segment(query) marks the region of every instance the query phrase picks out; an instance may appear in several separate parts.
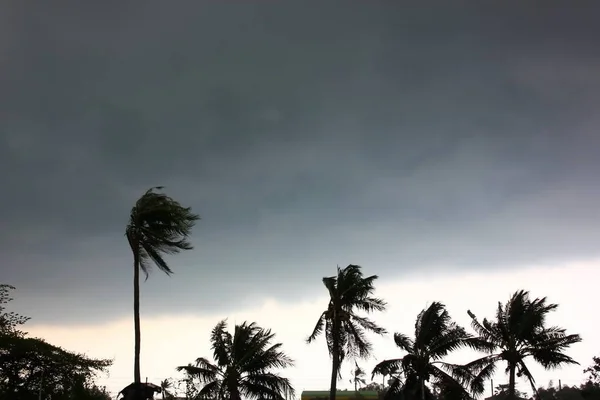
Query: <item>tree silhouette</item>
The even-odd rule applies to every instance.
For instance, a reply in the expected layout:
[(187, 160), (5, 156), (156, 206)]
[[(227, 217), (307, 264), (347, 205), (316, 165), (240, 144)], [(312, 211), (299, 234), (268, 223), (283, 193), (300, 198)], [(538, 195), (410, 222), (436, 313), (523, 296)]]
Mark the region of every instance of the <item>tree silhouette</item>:
[(383, 300), (372, 296), (374, 290), (374, 281), (379, 277), (375, 275), (364, 278), (359, 265), (350, 265), (343, 269), (337, 268), (337, 276), (323, 277), (323, 282), (328, 291), (330, 298), (326, 310), (322, 312), (311, 335), (307, 339), (308, 344), (312, 342), (324, 331), (329, 353), (332, 358), (332, 368), (330, 390), (330, 400), (335, 400), (337, 384), (337, 380), (340, 375), (341, 364), (347, 356), (367, 358), (372, 350), (372, 346), (366, 337), (366, 332), (371, 332), (381, 335), (387, 332), (368, 318), (358, 315), (356, 311), (372, 312), (385, 310), (387, 304)]
[(141, 338), (139, 293), (140, 270), (144, 273), (147, 279), (152, 263), (168, 275), (173, 274), (163, 257), (167, 254), (176, 254), (183, 250), (189, 250), (193, 248), (189, 242), (188, 237), (199, 216), (193, 213), (190, 208), (183, 207), (176, 201), (162, 193), (157, 191), (163, 187), (154, 187), (145, 192), (137, 201), (131, 211), (129, 221), (126, 230), (126, 236), (133, 254), (134, 278), (134, 329), (135, 333), (134, 356), (134, 382), (136, 386), (136, 400), (141, 399), (142, 394), (140, 388), (141, 381), (140, 362)]
[(400, 370), (406, 379), (403, 384), (397, 376), (392, 381), (388, 391), (389, 395), (401, 393), (406, 398), (416, 398), (425, 399), (428, 391), (425, 383), (431, 380), (439, 387), (442, 393), (452, 394), (452, 398), (470, 398), (469, 394), (463, 384), (469, 376), (465, 368), (451, 363), (444, 362), (443, 358), (453, 351), (465, 346), (478, 348), (477, 341), (453, 321), (444, 305), (439, 302), (433, 302), (428, 308), (423, 310), (418, 314), (415, 326), (414, 340), (402, 333), (394, 333), (394, 340), (397, 346), (407, 354), (400, 358), (385, 360), (376, 365), (373, 371), (373, 375), (378, 374), (384, 375), (394, 370)]
[(520, 290), (514, 293), (504, 306), (499, 301), (494, 322), (486, 319), (480, 322), (472, 312), (467, 311), (472, 320), (472, 326), (482, 343), (481, 349), (489, 354), (472, 362), (466, 366), (474, 374), (471, 384), (472, 389), (479, 392), (483, 391), (484, 382), (492, 377), (497, 368), (498, 363), (503, 362), (507, 364), (506, 371), (509, 375), (508, 398), (515, 399), (516, 376), (525, 376), (529, 381), (534, 393), (536, 393), (535, 380), (524, 361), (530, 357), (547, 369), (555, 368), (565, 364), (579, 364), (563, 352), (573, 344), (581, 341), (580, 335), (575, 334), (567, 335), (565, 329), (557, 327), (545, 327), (546, 315), (559, 306), (555, 304), (548, 304), (545, 297), (531, 300), (527, 291)]
[(233, 335), (226, 331), (226, 321), (223, 320), (216, 325), (211, 334), (214, 364), (205, 358), (198, 358), (193, 365), (176, 367), (178, 371), (184, 371), (193, 376), (198, 377), (205, 386), (199, 391), (198, 396), (221, 400), (236, 400), (247, 399), (284, 400), (294, 396), (295, 392), (288, 379), (277, 374), (272, 370), (292, 366), (293, 362), (286, 354), (281, 351), (281, 343), (272, 344), (275, 335), (271, 331), (258, 327), (255, 323), (236, 325)]
[(364, 377), (366, 376), (366, 374), (358, 365), (356, 361), (355, 362), (355, 367), (352, 371), (353, 377), (349, 382), (354, 384), (354, 390), (357, 391), (359, 390), (359, 385), (366, 385), (366, 381)]

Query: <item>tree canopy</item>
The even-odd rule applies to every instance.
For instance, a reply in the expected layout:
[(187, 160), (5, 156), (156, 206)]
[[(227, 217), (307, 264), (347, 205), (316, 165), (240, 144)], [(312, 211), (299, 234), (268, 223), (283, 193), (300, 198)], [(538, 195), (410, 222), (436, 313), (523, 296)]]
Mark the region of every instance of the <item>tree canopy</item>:
[(112, 364), (112, 360), (88, 358), (84, 355), (68, 351), (60, 347), (48, 343), (42, 339), (29, 337), (18, 328), (26, 322), (28, 318), (6, 310), (6, 304), (11, 301), (10, 291), (14, 289), (11, 285), (0, 285), (0, 400), (22, 400), (37, 399), (40, 393), (46, 396), (51, 395), (53, 400), (71, 399), (74, 394), (78, 394), (78, 399), (102, 399), (105, 394), (92, 383), (98, 372), (106, 371), (108, 367)]
[(194, 365), (181, 366), (176, 368), (198, 378), (204, 385), (197, 395), (204, 397), (234, 400), (248, 399), (265, 400), (283, 400), (293, 397), (295, 392), (289, 380), (276, 373), (275, 369), (288, 367), (293, 365), (293, 361), (281, 350), (281, 343), (273, 343), (274, 335), (270, 330), (261, 328), (254, 323), (245, 322), (235, 326), (233, 335), (226, 331), (226, 320), (217, 323), (211, 334), (214, 364), (205, 358), (201, 357), (196, 360)]

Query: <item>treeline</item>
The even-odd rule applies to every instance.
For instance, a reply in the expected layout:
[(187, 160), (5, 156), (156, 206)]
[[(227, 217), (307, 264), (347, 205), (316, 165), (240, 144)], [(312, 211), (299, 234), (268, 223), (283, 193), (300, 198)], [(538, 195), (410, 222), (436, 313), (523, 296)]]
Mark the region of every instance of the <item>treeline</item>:
[(15, 287), (1, 283), (0, 288), (0, 400), (37, 400), (41, 399), (64, 400), (111, 400), (109, 396), (104, 389), (97, 387), (94, 383), (94, 379), (97, 373), (107, 371), (108, 367), (112, 364), (111, 360), (89, 358), (84, 355), (71, 352), (48, 343), (44, 339), (29, 337), (27, 333), (19, 329), (30, 319), (6, 310), (6, 305), (12, 300), (10, 293)]
[[(564, 328), (546, 325), (546, 316), (558, 307), (543, 298), (531, 298), (527, 291), (519, 290), (503, 303), (499, 303), (492, 317), (480, 319), (468, 310), (471, 320), (471, 331), (455, 323), (443, 303), (435, 302), (415, 316), (415, 332), (395, 332), (393, 338), (398, 348), (398, 355), (390, 354), (371, 371), (372, 378), (378, 376), (390, 383), (380, 390), (385, 400), (465, 400), (481, 396), (495, 372), (506, 372), (508, 384), (500, 388), (496, 396), (500, 399), (517, 399), (522, 395), (517, 391), (516, 379), (523, 376), (529, 383), (537, 399), (559, 398), (568, 388), (538, 390), (529, 366), (532, 361), (547, 369), (578, 363), (566, 353), (570, 346), (582, 340), (578, 334), (568, 334)], [(243, 400), (286, 400), (296, 394), (289, 380), (281, 374), (283, 369), (293, 366), (293, 361), (282, 351), (282, 344), (274, 342), (274, 333), (253, 323), (242, 323), (229, 330), (222, 320), (211, 332), (212, 357), (200, 357), (192, 363), (176, 368), (186, 374), (185, 385), (188, 399)], [(55, 400), (70, 399), (104, 399), (105, 394), (93, 384), (94, 374), (111, 366), (110, 360), (94, 360), (51, 345), (40, 339), (30, 338), (18, 329), (27, 319), (4, 311), (4, 306), (10, 299), (7, 292), (13, 287), (3, 285), (1, 298), (0, 375), (0, 399), (28, 400), (45, 393)], [(368, 334), (385, 335), (387, 331), (370, 318), (370, 314), (385, 311), (387, 303), (374, 295), (377, 275), (364, 276), (360, 266), (350, 265), (322, 279), (329, 298), (307, 340), (310, 344), (323, 335), (331, 360), (330, 400), (335, 400), (342, 367), (349, 359), (355, 362), (354, 382), (357, 389), (363, 384), (357, 361), (371, 356), (373, 350)], [(193, 249), (188, 237), (199, 216), (160, 191), (160, 187), (147, 190), (133, 205), (125, 232), (132, 253), (134, 280), (134, 354), (133, 383), (124, 391), (127, 399), (141, 400), (149, 388), (141, 382), (140, 274), (147, 277), (152, 264), (169, 276), (172, 272), (164, 257)], [(598, 384), (598, 359), (589, 371), (590, 379), (577, 391), (586, 398), (596, 398)], [(481, 354), (467, 364), (458, 365), (447, 361), (448, 355), (461, 348), (470, 348)], [(161, 383), (163, 396), (170, 397), (171, 382), (166, 380)]]
[[(434, 302), (416, 316), (414, 333), (395, 332), (393, 338), (399, 350), (397, 358), (391, 357), (377, 364), (370, 374), (372, 379), (377, 376), (389, 384), (366, 383), (367, 373), (360, 368), (357, 360), (372, 356), (372, 347), (367, 333), (384, 335), (388, 332), (366, 315), (386, 310), (386, 302), (374, 295), (376, 276), (363, 276), (360, 266), (350, 265), (345, 268), (338, 268), (336, 275), (322, 279), (330, 298), (306, 342), (311, 343), (319, 336), (324, 336), (328, 351), (332, 359), (330, 399), (335, 399), (343, 363), (350, 358), (355, 366), (351, 378), (356, 390), (378, 390), (385, 400), (411, 400), (470, 399), (481, 396), (485, 392), (494, 373), (506, 371), (509, 383), (498, 387), (494, 396), (498, 400), (524, 398), (515, 385), (517, 376), (527, 378), (536, 399), (544, 400), (575, 391), (585, 398), (595, 398), (598, 393), (598, 359), (594, 359), (596, 367), (589, 367), (590, 380), (579, 388), (538, 388), (529, 368), (532, 361), (548, 369), (578, 363), (565, 352), (571, 345), (582, 340), (578, 334), (568, 334), (563, 327), (545, 325), (547, 315), (558, 307), (543, 298), (531, 298), (527, 291), (517, 291), (504, 303), (498, 304), (493, 318), (478, 319), (471, 311), (465, 311), (471, 316), (471, 332), (454, 322), (445, 306), (440, 302)], [(235, 326), (232, 333), (226, 332), (226, 324), (222, 320), (211, 333), (212, 361), (207, 358), (198, 358), (193, 364), (177, 367), (192, 379), (197, 378), (198, 385), (188, 388), (188, 398), (232, 399), (252, 398), (259, 399), (267, 398), (286, 399), (295, 393), (289, 381), (274, 372), (294, 364), (281, 349), (282, 343), (273, 343), (274, 335), (268, 330), (246, 323)], [(468, 363), (459, 365), (447, 361), (448, 355), (462, 348), (470, 348), (482, 354)]]

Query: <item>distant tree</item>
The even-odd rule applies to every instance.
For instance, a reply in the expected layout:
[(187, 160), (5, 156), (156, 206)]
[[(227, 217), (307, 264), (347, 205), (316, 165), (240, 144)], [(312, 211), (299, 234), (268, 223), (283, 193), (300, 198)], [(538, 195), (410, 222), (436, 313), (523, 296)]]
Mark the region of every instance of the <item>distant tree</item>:
[[(504, 400), (509, 398), (510, 394), (509, 388), (510, 384), (498, 384), (494, 389), (493, 399), (496, 400)], [(517, 398), (524, 398), (526, 394), (520, 391), (515, 388), (514, 395)]]
[(349, 383), (353, 383), (355, 392), (356, 391), (358, 391), (361, 385), (366, 385), (366, 381), (365, 378), (366, 374), (364, 370), (359, 367), (356, 361), (355, 362), (355, 367), (352, 371), (352, 378)]
[[(186, 400), (199, 399), (198, 394), (200, 391), (200, 385), (197, 385), (194, 379), (194, 376), (184, 370), (183, 372), (185, 376), (177, 381), (177, 392), (183, 392)], [(193, 364), (188, 364), (188, 367), (193, 367)]]
[(593, 357), (593, 363), (589, 367), (584, 370), (584, 373), (588, 374), (587, 380), (581, 387), (581, 394), (584, 399), (592, 399), (596, 400), (600, 399), (600, 357)]
[(17, 328), (29, 319), (6, 310), (6, 304), (11, 301), (10, 291), (14, 289), (11, 285), (0, 285), (0, 400), (24, 400), (37, 399), (42, 394), (44, 399), (50, 397), (54, 400), (70, 399), (73, 393), (79, 393), (78, 399), (85, 400), (102, 400), (101, 391), (94, 391), (93, 379), (98, 372), (104, 372), (112, 364), (112, 360), (95, 359), (89, 358), (84, 355), (70, 352), (60, 347), (52, 345), (41, 339), (27, 337), (27, 334)]
[(373, 375), (386, 374), (396, 369), (400, 370), (406, 379), (403, 383), (397, 376), (391, 383), (388, 392), (389, 397), (400, 393), (405, 399), (419, 399), (423, 400), (434, 395), (426, 386), (426, 382), (432, 381), (442, 394), (457, 399), (471, 398), (468, 392), (463, 386), (463, 382), (469, 376), (463, 367), (442, 361), (451, 352), (462, 347), (469, 346), (477, 348), (477, 341), (453, 321), (444, 305), (439, 302), (433, 302), (429, 307), (418, 314), (415, 326), (414, 340), (401, 333), (394, 333), (394, 340), (397, 346), (407, 354), (400, 358), (385, 360), (376, 365), (373, 371)]
[(371, 382), (358, 389), (360, 391), (370, 391), (383, 392), (385, 388), (384, 385), (381, 384), (377, 382)]
[(172, 380), (167, 378), (167, 379), (162, 380), (160, 384), (161, 390), (162, 399), (165, 400), (169, 400), (175, 397), (174, 396), (171, 392), (171, 389), (172, 391), (174, 385)]
[(367, 331), (381, 335), (387, 332), (368, 318), (358, 315), (358, 311), (369, 313), (376, 311), (385, 311), (386, 303), (381, 299), (373, 297), (374, 287), (374, 281), (379, 277), (375, 276), (364, 277), (359, 265), (350, 265), (343, 269), (337, 268), (337, 275), (323, 278), (323, 282), (329, 293), (329, 301), (327, 307), (320, 316), (312, 333), (306, 341), (311, 344), (324, 331), (329, 353), (332, 358), (332, 368), (330, 390), (330, 400), (335, 400), (337, 385), (337, 381), (340, 376), (341, 366), (347, 356), (365, 358), (369, 356), (372, 350), (372, 346), (366, 336)]
[(27, 322), (31, 318), (23, 316), (11, 311), (7, 311), (6, 307), (13, 299), (10, 292), (16, 288), (7, 284), (0, 284), (0, 335), (9, 335), (21, 337), (25, 336), (25, 332), (19, 330), (19, 327)]
[(531, 300), (527, 291), (522, 290), (513, 294), (504, 306), (499, 302), (494, 322), (486, 319), (480, 322), (472, 312), (467, 311), (472, 320), (472, 326), (482, 342), (481, 348), (489, 354), (472, 362), (467, 365), (474, 375), (470, 386), (476, 391), (483, 389), (484, 382), (493, 376), (499, 362), (506, 362), (509, 379), (508, 395), (511, 400), (516, 397), (516, 377), (525, 376), (529, 381), (534, 392), (537, 391), (534, 378), (524, 361), (530, 357), (547, 369), (558, 367), (564, 364), (577, 364), (577, 362), (563, 352), (571, 345), (581, 341), (580, 336), (575, 334), (567, 335), (565, 329), (557, 327), (546, 327), (546, 315), (557, 308), (557, 304), (548, 304), (545, 297)]
[(593, 361), (592, 365), (591, 365), (584, 370), (584, 373), (588, 374), (588, 381), (590, 381), (594, 383), (600, 384), (600, 357), (593, 357)]
[(83, 383), (76, 386), (69, 392), (59, 397), (53, 396), (51, 400), (112, 400), (111, 396), (106, 392), (106, 388), (101, 388), (94, 384), (90, 385)]
[(281, 376), (272, 370), (292, 366), (293, 362), (281, 349), (281, 343), (272, 344), (275, 335), (271, 331), (258, 327), (255, 323), (236, 325), (233, 335), (226, 331), (226, 324), (225, 319), (216, 325), (211, 334), (214, 364), (205, 358), (198, 358), (193, 365), (176, 367), (178, 371), (184, 371), (193, 376), (199, 378), (204, 385), (197, 395), (205, 398), (235, 400), (247, 399), (258, 400), (283, 400), (293, 397), (295, 392), (288, 379)]
[[(550, 381), (547, 387), (541, 387), (537, 389), (537, 393), (534, 393), (533, 400), (584, 400), (587, 398), (585, 394), (585, 385), (579, 386), (581, 387), (564, 385), (558, 388), (553, 385), (552, 381)], [(593, 399), (599, 399), (597, 392), (596, 395)]]
[(139, 302), (140, 294), (140, 270), (144, 273), (147, 279), (152, 263), (169, 276), (173, 272), (163, 258), (165, 254), (176, 254), (183, 250), (189, 250), (193, 248), (188, 239), (192, 228), (200, 217), (193, 213), (189, 207), (183, 207), (176, 201), (161, 192), (162, 187), (154, 187), (145, 192), (137, 201), (131, 211), (129, 221), (126, 230), (126, 236), (133, 254), (134, 278), (134, 328), (135, 332), (134, 355), (134, 381), (137, 391), (135, 396), (138, 400), (142, 400), (140, 362), (141, 338), (140, 315), (140, 306)]

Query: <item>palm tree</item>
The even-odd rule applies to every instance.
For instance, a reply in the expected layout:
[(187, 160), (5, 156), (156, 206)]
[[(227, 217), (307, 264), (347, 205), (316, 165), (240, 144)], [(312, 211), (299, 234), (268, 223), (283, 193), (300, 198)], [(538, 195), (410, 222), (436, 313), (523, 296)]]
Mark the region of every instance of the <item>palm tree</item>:
[(366, 374), (365, 374), (364, 370), (359, 367), (356, 361), (355, 362), (355, 367), (352, 372), (353, 376), (353, 378), (349, 382), (354, 384), (355, 392), (357, 392), (359, 387), (359, 383), (361, 385), (366, 385), (366, 381), (364, 378)]
[(530, 357), (547, 369), (555, 368), (565, 364), (579, 364), (563, 352), (571, 345), (581, 341), (580, 335), (575, 334), (567, 335), (565, 329), (557, 327), (545, 327), (546, 315), (559, 306), (555, 304), (548, 304), (545, 297), (531, 300), (527, 291), (521, 290), (514, 293), (504, 306), (499, 301), (494, 322), (485, 318), (481, 323), (469, 309), (468, 313), (472, 320), (472, 326), (489, 354), (466, 365), (473, 372), (473, 379), (471, 385), (475, 390), (483, 390), (483, 383), (494, 374), (498, 363), (504, 361), (507, 365), (506, 371), (509, 375), (508, 399), (515, 398), (515, 382), (516, 376), (525, 376), (536, 394), (535, 381), (525, 362), (526, 358)]
[(163, 400), (172, 398), (173, 396), (169, 391), (173, 386), (173, 382), (169, 379), (165, 379), (160, 383), (162, 398)]
[(145, 192), (137, 201), (131, 211), (129, 222), (126, 228), (126, 236), (133, 254), (134, 264), (134, 328), (135, 332), (134, 371), (134, 381), (136, 388), (136, 399), (141, 396), (139, 388), (141, 383), (140, 362), (140, 353), (141, 339), (139, 299), (140, 293), (140, 270), (144, 273), (147, 279), (152, 263), (168, 275), (173, 274), (163, 257), (167, 254), (176, 254), (183, 250), (189, 250), (193, 248), (188, 239), (191, 229), (199, 218), (190, 208), (183, 207), (176, 201), (162, 193), (158, 192), (163, 187), (154, 187)]
[(424, 400), (429, 392), (425, 383), (431, 380), (445, 392), (452, 393), (452, 398), (469, 398), (469, 392), (462, 386), (468, 375), (463, 367), (445, 362), (443, 358), (453, 351), (465, 346), (476, 348), (478, 342), (452, 320), (444, 305), (439, 302), (433, 302), (430, 306), (419, 313), (416, 319), (414, 340), (401, 333), (394, 333), (395, 344), (403, 351), (408, 353), (401, 358), (385, 360), (376, 365), (373, 371), (373, 375), (378, 374), (385, 375), (396, 369), (401, 371), (406, 379), (403, 384), (397, 376), (392, 380), (388, 392), (391, 396), (395, 394), (403, 394), (403, 398), (419, 398)]
[(372, 312), (385, 310), (386, 302), (381, 299), (372, 297), (374, 290), (374, 281), (379, 277), (375, 275), (364, 278), (360, 266), (350, 265), (343, 269), (337, 268), (337, 276), (323, 277), (323, 282), (329, 293), (330, 298), (326, 310), (322, 312), (311, 335), (307, 339), (308, 344), (312, 342), (324, 331), (329, 353), (332, 358), (332, 367), (330, 391), (330, 400), (335, 400), (337, 380), (340, 375), (341, 365), (346, 356), (360, 357), (365, 358), (371, 354), (372, 346), (366, 337), (366, 332), (372, 332), (381, 335), (387, 332), (368, 318), (358, 315), (356, 311)]
[(285, 368), (293, 365), (293, 361), (281, 350), (282, 343), (271, 344), (275, 336), (271, 331), (258, 327), (255, 323), (236, 325), (233, 335), (226, 331), (226, 321), (223, 320), (216, 325), (211, 334), (214, 364), (205, 358), (198, 358), (193, 365), (176, 367), (178, 371), (184, 371), (191, 375), (199, 378), (205, 385), (199, 392), (199, 396), (207, 396), (219, 400), (241, 400), (242, 398), (253, 399), (284, 400), (294, 396), (295, 392), (288, 379), (272, 371), (278, 368)]

